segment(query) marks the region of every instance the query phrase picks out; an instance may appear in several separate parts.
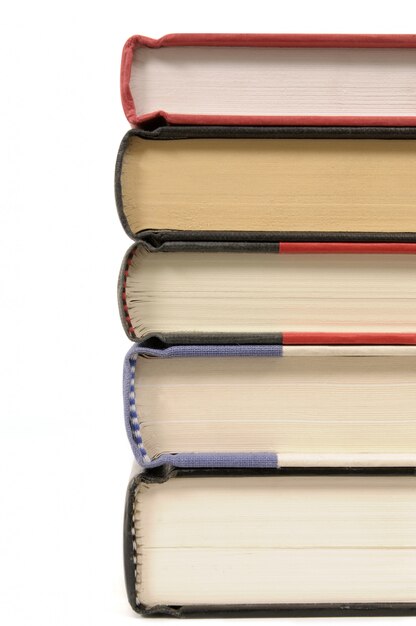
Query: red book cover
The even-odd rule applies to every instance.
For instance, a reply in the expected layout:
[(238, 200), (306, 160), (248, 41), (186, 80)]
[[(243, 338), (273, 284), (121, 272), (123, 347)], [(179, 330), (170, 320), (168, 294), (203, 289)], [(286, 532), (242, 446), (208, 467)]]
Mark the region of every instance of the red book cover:
[(356, 35), (302, 34), (172, 34), (157, 40), (135, 35), (126, 42), (123, 50), (121, 70), (121, 94), (124, 111), (131, 124), (136, 126), (175, 124), (217, 125), (416, 126), (416, 104), (412, 86), (416, 77), (416, 35)]

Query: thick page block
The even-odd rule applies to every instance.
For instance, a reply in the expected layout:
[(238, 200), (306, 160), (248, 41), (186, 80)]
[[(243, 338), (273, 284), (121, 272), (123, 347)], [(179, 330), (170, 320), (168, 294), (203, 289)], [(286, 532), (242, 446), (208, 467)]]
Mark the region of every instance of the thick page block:
[(127, 233), (134, 239), (144, 239), (152, 243), (185, 240), (217, 241), (231, 239), (237, 241), (387, 241), (393, 238), (398, 241), (416, 241), (416, 197), (414, 179), (416, 164), (416, 128), (261, 127), (166, 127), (150, 132), (137, 129), (128, 133), (122, 141), (117, 160), (115, 180), (116, 200), (121, 221)]
[(144, 615), (162, 615), (175, 617), (296, 616), (414, 615), (416, 611), (416, 576), (414, 564), (416, 545), (416, 499), (414, 470), (275, 470), (173, 470), (166, 467), (136, 475), (131, 481), (127, 495), (124, 532), (125, 546), (125, 568), (127, 591), (132, 609)]
[(413, 87), (416, 77), (416, 39), (413, 35), (201, 34), (173, 34), (155, 40), (137, 35), (130, 38), (124, 46), (121, 68), (121, 97), (126, 116), (133, 125), (198, 124), (263, 125), (348, 125), (399, 126), (414, 125), (416, 121), (416, 98)]
[(264, 343), (265, 337), (274, 344), (283, 333), (284, 343), (325, 343), (334, 336), (355, 342), (354, 336), (366, 337), (364, 343), (413, 343), (416, 331), (416, 243), (268, 242), (177, 242), (155, 247), (141, 240), (131, 247), (122, 263), (119, 285), (119, 306), (122, 323), (130, 340), (141, 341), (158, 337), (171, 344), (192, 343), (234, 343), (233, 337), (244, 343)]
[(245, 467), (249, 468), (282, 467), (416, 467), (416, 345), (258, 345), (239, 345), (185, 345), (158, 349), (135, 344), (126, 356), (123, 381), (126, 431), (136, 460), (145, 467), (156, 467), (167, 463), (177, 467)]

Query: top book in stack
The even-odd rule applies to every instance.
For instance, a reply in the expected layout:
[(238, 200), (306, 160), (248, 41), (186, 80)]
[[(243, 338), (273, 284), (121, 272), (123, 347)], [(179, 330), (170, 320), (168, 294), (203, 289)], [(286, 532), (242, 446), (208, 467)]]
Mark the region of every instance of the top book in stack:
[(132, 36), (124, 46), (121, 76), (121, 88), (124, 111), (132, 125), (154, 127), (179, 124), (224, 125), (385, 126), (416, 126), (416, 35), (336, 35), (175, 34), (155, 40), (140, 36)]

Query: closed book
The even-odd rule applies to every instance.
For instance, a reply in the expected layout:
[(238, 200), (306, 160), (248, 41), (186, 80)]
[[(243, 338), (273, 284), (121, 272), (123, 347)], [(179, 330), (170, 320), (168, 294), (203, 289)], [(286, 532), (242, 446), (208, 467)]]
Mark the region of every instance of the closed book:
[(416, 467), (416, 345), (239, 345), (184, 345), (158, 349), (135, 344), (127, 354), (124, 367), (124, 386), (125, 424), (132, 449), (138, 463), (146, 467), (168, 464), (178, 467), (348, 467)]
[(129, 249), (122, 264), (119, 285), (119, 305), (122, 322), (129, 338), (137, 342), (159, 337), (168, 343), (231, 343), (233, 336), (243, 343), (263, 343), (265, 335), (274, 344), (283, 333), (284, 343), (310, 343), (312, 337), (315, 343), (326, 343), (321, 338), (337, 334), (337, 342), (344, 336), (359, 334), (371, 343), (381, 334), (381, 343), (413, 343), (416, 331), (416, 243), (278, 242), (195, 242), (185, 241), (155, 246), (140, 240)]
[(128, 598), (134, 610), (145, 615), (162, 615), (176, 617), (299, 616), (414, 615), (416, 611), (416, 571), (414, 566), (416, 539), (416, 499), (414, 470), (303, 470), (174, 470), (167, 467), (135, 475), (128, 489), (125, 518), (125, 569)]
[(314, 127), (176, 127), (168, 126), (153, 131), (131, 130), (122, 140), (116, 166), (115, 185), (118, 210), (124, 228), (131, 237), (159, 243), (182, 240), (219, 241), (231, 236), (235, 241), (322, 241), (326, 240), (373, 241), (416, 241), (416, 195), (414, 181), (416, 165), (416, 127)]
[(416, 77), (416, 35), (246, 34), (172, 34), (156, 40), (137, 35), (130, 38), (124, 46), (121, 69), (121, 93), (124, 110), (129, 121), (136, 125), (193, 124), (295, 125), (414, 125), (416, 121), (416, 100), (413, 87)]

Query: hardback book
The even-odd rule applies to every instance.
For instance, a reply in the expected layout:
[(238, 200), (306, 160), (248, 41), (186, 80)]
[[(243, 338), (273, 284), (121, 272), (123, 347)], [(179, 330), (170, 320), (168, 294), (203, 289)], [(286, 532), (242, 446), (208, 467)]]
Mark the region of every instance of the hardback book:
[(416, 95), (414, 91), (416, 76), (416, 35), (222, 34), (174, 34), (155, 40), (141, 36), (132, 36), (123, 49), (121, 72), (121, 93), (124, 110), (129, 121), (134, 125), (193, 124), (291, 125), (414, 125), (416, 121)]
[(129, 249), (122, 264), (119, 285), (119, 303), (121, 318), (127, 335), (134, 341), (144, 341), (151, 337), (161, 339), (166, 343), (233, 343), (232, 335), (239, 337), (238, 343), (258, 343), (265, 335), (271, 343), (275, 343), (282, 332), (285, 342), (309, 343), (311, 334), (321, 343), (323, 335), (336, 333), (340, 336), (357, 333), (370, 336), (364, 342), (381, 333), (383, 343), (409, 343), (416, 332), (416, 243), (258, 242), (179, 242), (156, 246), (140, 240)]
[(135, 344), (127, 354), (124, 367), (124, 397), (126, 430), (136, 459), (141, 466), (149, 467), (169, 464), (179, 467), (416, 467), (416, 345), (185, 345), (157, 349)]
[(289, 241), (304, 240), (389, 241), (393, 235), (397, 241), (416, 241), (416, 187), (413, 180), (416, 167), (416, 128), (334, 127), (176, 127), (168, 126), (151, 131), (131, 130), (122, 140), (116, 166), (115, 184), (117, 205), (122, 223), (130, 236), (160, 243), (187, 239), (211, 241), (224, 239), (224, 231), (231, 231), (235, 240), (245, 241), (254, 240)]
[(416, 495), (414, 470), (381, 472), (323, 471), (316, 472), (272, 470), (165, 470), (159, 472), (149, 470), (134, 477), (129, 485), (125, 518), (125, 573), (129, 600), (134, 610), (145, 615), (162, 615), (176, 617), (297, 616), (416, 615)]

